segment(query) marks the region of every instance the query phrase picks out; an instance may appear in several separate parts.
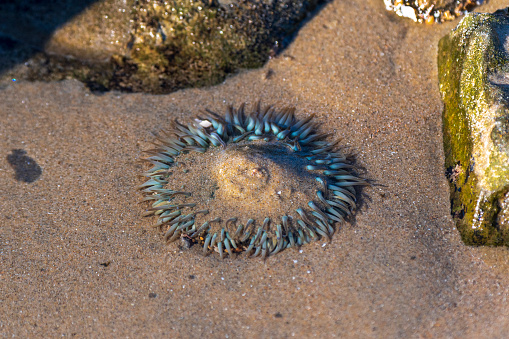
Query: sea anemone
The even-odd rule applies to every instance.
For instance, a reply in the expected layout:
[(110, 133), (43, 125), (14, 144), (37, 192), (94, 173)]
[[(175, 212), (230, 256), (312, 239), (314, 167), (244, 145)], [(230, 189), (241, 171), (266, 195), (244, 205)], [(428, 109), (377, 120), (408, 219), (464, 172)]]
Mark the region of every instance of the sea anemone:
[(147, 151), (147, 160), (154, 166), (143, 174), (150, 179), (139, 187), (145, 195), (143, 201), (151, 201), (151, 207), (146, 210), (145, 216), (156, 215), (158, 219), (155, 225), (164, 232), (164, 239), (169, 242), (184, 238), (188, 244), (200, 244), (205, 254), (216, 250), (221, 258), (243, 252), (252, 257), (260, 256), (264, 258), (291, 247), (299, 247), (309, 242), (323, 238), (329, 240), (335, 231), (334, 224), (341, 223), (353, 213), (356, 207), (356, 186), (367, 184), (365, 180), (355, 175), (353, 166), (347, 163), (346, 158), (336, 147), (337, 142), (326, 142), (328, 134), (318, 133), (312, 115), (302, 121), (295, 117), (295, 108), (276, 109), (271, 106), (264, 108), (258, 103), (250, 114), (246, 114), (244, 104), (237, 109), (229, 106), (225, 117), (208, 110), (206, 114), (186, 126), (175, 120), (172, 129), (159, 134), (154, 148)]

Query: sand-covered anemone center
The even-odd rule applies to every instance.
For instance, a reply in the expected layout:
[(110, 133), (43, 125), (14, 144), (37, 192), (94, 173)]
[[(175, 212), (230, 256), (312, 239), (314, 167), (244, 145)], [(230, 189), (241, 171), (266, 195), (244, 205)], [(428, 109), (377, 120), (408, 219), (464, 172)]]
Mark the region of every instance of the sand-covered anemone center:
[[(262, 194), (265, 198), (271, 195), (266, 189), (270, 184), (271, 177), (276, 173), (269, 171), (266, 159), (262, 157), (251, 157), (249, 153), (244, 152), (240, 150), (231, 150), (229, 149), (220, 155), (214, 172), (215, 178), (218, 182), (218, 196), (224, 199), (236, 199), (237, 202), (244, 204), (254, 197), (260, 197)], [(279, 180), (282, 175), (278, 175)]]
[(314, 175), (304, 169), (308, 162), (305, 158), (297, 156), (291, 149), (277, 142), (255, 141), (257, 142), (243, 142), (236, 144), (228, 144), (226, 148), (212, 147), (204, 154), (194, 152), (177, 157), (177, 166), (168, 179), (168, 187), (177, 187), (191, 193), (190, 197), (182, 196), (175, 197), (181, 203), (187, 203), (192, 202), (197, 204), (196, 209), (210, 211), (207, 215), (197, 216), (197, 220), (208, 220), (220, 218), (222, 222), (214, 223), (213, 228), (221, 228), (226, 226), (226, 220), (235, 218), (244, 223), (249, 219), (254, 219), (257, 225), (261, 225), (265, 218), (269, 218), (275, 223), (281, 223), (281, 216), (287, 215), (291, 218), (297, 208), (304, 206), (316, 197), (316, 192), (319, 188)]
[(216, 199), (220, 200), (223, 205), (229, 209), (234, 208), (240, 208), (240, 212), (247, 212), (251, 215), (256, 214), (264, 218), (270, 215), (278, 215), (287, 214), (292, 211), (292, 205), (299, 203), (305, 204), (313, 198), (316, 187), (312, 176), (304, 170), (305, 166), (304, 159), (297, 156), (285, 146), (275, 143), (262, 143), (229, 146), (218, 154), (212, 173), (218, 186)]

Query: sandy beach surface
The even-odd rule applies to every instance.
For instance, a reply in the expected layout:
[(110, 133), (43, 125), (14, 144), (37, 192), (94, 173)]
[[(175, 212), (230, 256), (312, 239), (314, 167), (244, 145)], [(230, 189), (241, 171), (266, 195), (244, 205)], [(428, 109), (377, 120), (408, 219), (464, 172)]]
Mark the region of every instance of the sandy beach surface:
[[(444, 174), (441, 117), (443, 107), (438, 90), (436, 59), (438, 40), (455, 26), (458, 21), (437, 25), (418, 25), (385, 11), (382, 0), (337, 1), (327, 4), (306, 23), (286, 50), (259, 69), (242, 72), (211, 88), (189, 89), (166, 95), (127, 94), (115, 92), (98, 95), (90, 92), (83, 84), (73, 80), (53, 83), (3, 82), (0, 91), (0, 337), (112, 337), (307, 338), (311, 337), (386, 338), (504, 338), (509, 331), (509, 253), (507, 248), (475, 248), (464, 246), (450, 216), (449, 188)], [(340, 227), (330, 243), (319, 241), (295, 250), (287, 250), (265, 261), (243, 257), (220, 260), (217, 254), (205, 257), (176, 243), (166, 245), (159, 230), (151, 228), (155, 220), (141, 217), (146, 205), (139, 203), (142, 197), (136, 186), (143, 183), (141, 153), (153, 139), (152, 133), (169, 126), (174, 117), (186, 123), (206, 108), (222, 112), (228, 104), (253, 104), (258, 100), (278, 106), (295, 105), (299, 118), (314, 113), (324, 132), (333, 132), (355, 157), (362, 174), (376, 185), (364, 189), (356, 217)], [(8, 156), (20, 148), (39, 165), (43, 173), (32, 183), (17, 181)], [(492, 11), (503, 6), (503, 0), (492, 0), (478, 11)]]

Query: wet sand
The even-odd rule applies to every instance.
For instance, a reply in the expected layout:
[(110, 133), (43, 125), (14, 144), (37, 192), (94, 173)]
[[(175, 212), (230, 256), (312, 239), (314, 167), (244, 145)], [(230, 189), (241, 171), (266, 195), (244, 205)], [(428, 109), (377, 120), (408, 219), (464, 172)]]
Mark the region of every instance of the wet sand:
[[(380, 0), (335, 1), (326, 5), (302, 28), (289, 48), (262, 68), (237, 74), (216, 87), (185, 90), (162, 96), (116, 93), (92, 94), (80, 83), (72, 80), (56, 83), (7, 82), (0, 85), (0, 220), (0, 337), (197, 337), (226, 338), (249, 337), (388, 337), (393, 338), (424, 337), (504, 337), (509, 329), (509, 251), (505, 248), (475, 248), (464, 246), (451, 219), (448, 186), (444, 173), (441, 122), (442, 105), (438, 89), (436, 58), (438, 39), (450, 31), (458, 22), (432, 26), (416, 25), (385, 11)], [(205, 108), (222, 112), (227, 104), (254, 103), (258, 100), (280, 106), (295, 105), (300, 118), (315, 112), (324, 132), (334, 132), (356, 157), (356, 163), (376, 185), (364, 190), (358, 215), (336, 233), (331, 243), (318, 242), (302, 247), (301, 251), (287, 250), (266, 260), (240, 258), (220, 260), (217, 254), (204, 257), (175, 243), (166, 246), (159, 231), (150, 227), (155, 220), (141, 217), (144, 209), (136, 186), (142, 183), (141, 150), (148, 148), (154, 132), (167, 127), (175, 117), (186, 123)], [(42, 169), (42, 176), (32, 183), (18, 182), (7, 158), (16, 149), (23, 149)], [(478, 10), (487, 11), (502, 7), (502, 1), (493, 0)]]

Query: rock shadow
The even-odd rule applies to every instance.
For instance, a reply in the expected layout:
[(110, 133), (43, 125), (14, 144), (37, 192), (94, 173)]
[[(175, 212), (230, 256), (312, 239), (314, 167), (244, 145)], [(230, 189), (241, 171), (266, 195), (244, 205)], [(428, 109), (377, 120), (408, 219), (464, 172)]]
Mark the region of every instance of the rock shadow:
[(43, 51), (45, 44), (51, 37), (54, 31), (72, 18), (97, 1), (98, 0), (57, 0), (53, 1), (35, 0), (9, 0), (5, 1), (0, 1), (0, 76), (17, 65), (25, 62), (37, 53)]
[(42, 172), (41, 168), (34, 159), (26, 155), (26, 151), (21, 149), (14, 149), (6, 158), (9, 163), (15, 171), (15, 180), (30, 183), (34, 182), (41, 176)]

